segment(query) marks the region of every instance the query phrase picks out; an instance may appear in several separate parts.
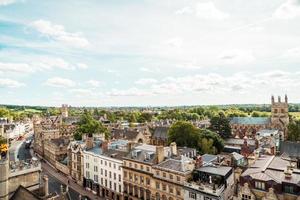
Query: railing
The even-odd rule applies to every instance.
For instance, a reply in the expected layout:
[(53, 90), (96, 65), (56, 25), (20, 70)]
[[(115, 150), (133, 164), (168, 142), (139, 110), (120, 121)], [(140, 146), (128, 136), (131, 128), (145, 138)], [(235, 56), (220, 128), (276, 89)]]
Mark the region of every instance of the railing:
[(29, 162), (21, 161), (11, 162), (10, 165), (10, 175), (12, 176), (16, 176), (22, 174), (24, 174), (32, 172), (41, 170), (41, 163), (38, 161), (34, 161), (30, 160)]
[(225, 189), (225, 185), (223, 183), (222, 185), (213, 187), (213, 184), (203, 183), (190, 182), (186, 182), (185, 181), (184, 186), (191, 188), (195, 190), (200, 191), (211, 194), (216, 196), (220, 196), (224, 190)]

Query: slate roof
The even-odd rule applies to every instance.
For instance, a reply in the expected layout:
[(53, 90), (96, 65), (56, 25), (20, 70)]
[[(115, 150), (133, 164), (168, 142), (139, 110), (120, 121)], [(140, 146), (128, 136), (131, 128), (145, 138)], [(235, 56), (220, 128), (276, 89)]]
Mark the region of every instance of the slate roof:
[[(244, 143), (244, 139), (236, 138), (228, 138), (230, 139), (225, 139), (224, 142), (225, 145), (230, 145), (228, 146), (235, 145), (243, 145)], [(255, 146), (255, 140), (253, 139), (247, 139), (247, 144), (251, 146)]]
[(244, 158), (244, 156), (235, 152), (233, 152), (232, 155), (235, 160), (239, 160)]
[(41, 198), (40, 198), (36, 195), (21, 185), (20, 185), (11, 197), (10, 200), (41, 200)]
[(204, 163), (211, 163), (217, 160), (218, 156), (209, 154), (204, 154), (203, 156), (202, 154), (202, 159)]
[(285, 141), (281, 141), (280, 144), (280, 153), (283, 154), (283, 153), (290, 157), (295, 158), (300, 158), (300, 143), (298, 142)]
[(186, 158), (182, 158), (179, 160), (170, 158), (156, 165), (158, 167), (179, 172), (187, 172), (191, 170), (186, 169), (184, 166), (185, 162), (191, 161), (191, 160)]
[(271, 123), (271, 119), (267, 117), (233, 117), (232, 119), (231, 117), (230, 123), (233, 124), (239, 124), (243, 125), (241, 124), (250, 125), (267, 125)]
[(162, 126), (160, 127), (156, 127), (152, 136), (152, 138), (158, 139), (162, 139), (167, 140), (168, 136), (167, 133), (168, 135), (168, 129), (170, 128)]
[(127, 129), (115, 129), (111, 131), (112, 138), (119, 140), (117, 139), (123, 139), (132, 140), (136, 139), (137, 135), (138, 137), (139, 131), (135, 130)]
[(217, 166), (219, 167), (211, 166), (206, 166), (202, 167), (196, 170), (199, 172), (203, 172), (207, 173), (212, 174), (223, 176), (226, 176), (232, 169), (231, 167), (223, 166)]

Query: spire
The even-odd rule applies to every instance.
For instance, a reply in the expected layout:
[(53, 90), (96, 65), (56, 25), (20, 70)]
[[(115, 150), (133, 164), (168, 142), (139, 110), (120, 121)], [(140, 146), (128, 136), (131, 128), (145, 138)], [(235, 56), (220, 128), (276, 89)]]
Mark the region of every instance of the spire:
[(285, 96), (285, 103), (288, 103), (288, 98), (286, 93)]
[(274, 95), (272, 95), (271, 98), (271, 103), (274, 104), (275, 102)]

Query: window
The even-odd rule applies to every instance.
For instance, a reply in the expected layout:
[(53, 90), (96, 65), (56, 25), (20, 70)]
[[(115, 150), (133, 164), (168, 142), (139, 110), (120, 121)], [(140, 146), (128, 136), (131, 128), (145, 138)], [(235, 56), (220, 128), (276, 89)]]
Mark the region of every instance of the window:
[(116, 164), (113, 164), (113, 168), (116, 169)]
[(114, 191), (116, 191), (116, 183), (114, 183)]
[(98, 172), (98, 167), (96, 166), (94, 166), (94, 172)]
[(171, 174), (170, 173), (169, 177), (172, 181), (173, 178), (173, 175)]
[(150, 178), (146, 178), (146, 184), (149, 185), (150, 185)]
[(101, 175), (103, 175), (103, 169), (101, 167)]
[(169, 187), (169, 191), (172, 195), (173, 191), (173, 187)]
[(89, 171), (86, 171), (86, 178), (89, 179), (90, 177), (90, 175)]
[(204, 197), (204, 200), (212, 200), (212, 198), (208, 197)]
[(137, 175), (133, 176), (135, 177), (135, 182), (138, 182), (138, 176)]
[(284, 185), (284, 191), (285, 193), (289, 193), (294, 194), (294, 187), (289, 185)]
[(177, 188), (176, 191), (177, 196), (180, 196), (181, 194), (180, 188)]
[(143, 184), (144, 184), (144, 177), (142, 176), (140, 176), (140, 183)]
[(110, 184), (109, 188), (112, 189), (112, 183), (113, 182), (109, 181), (109, 186)]
[(163, 173), (163, 177), (165, 178), (166, 177), (166, 173), (164, 171)]
[(125, 162), (127, 161), (124, 161), (124, 165), (125, 167), (127, 163)]
[(86, 168), (89, 169), (89, 163), (86, 163)]
[(119, 172), (121, 170), (121, 166), (119, 166), (118, 168)]
[(129, 166), (130, 167), (132, 167), (132, 163), (130, 161)]
[(242, 200), (251, 200), (251, 196), (249, 195), (242, 194)]
[(107, 175), (107, 170), (105, 170), (105, 178)]
[(180, 177), (178, 175), (177, 177), (177, 181), (180, 181)]
[(256, 189), (265, 190), (265, 183), (263, 182), (255, 181), (255, 187)]
[(196, 193), (193, 192), (189, 192), (189, 198), (194, 199), (196, 199)]
[(135, 169), (137, 169), (137, 164), (134, 165)]
[(109, 161), (109, 167), (111, 167), (111, 163)]
[(103, 178), (101, 178), (101, 185), (103, 185)]
[(156, 182), (156, 189), (160, 189), (160, 183), (158, 182)]
[(156, 175), (159, 176), (160, 172), (159, 174), (159, 171), (156, 171)]
[(109, 178), (113, 177), (112, 176), (111, 170), (109, 173)]
[(162, 184), (162, 190), (165, 191), (166, 191), (166, 185), (164, 184)]
[(127, 178), (127, 171), (124, 171), (124, 177)]
[(94, 175), (94, 181), (97, 182), (98, 182), (98, 175)]
[(129, 173), (129, 179), (132, 181), (133, 178), (132, 173)]
[(114, 173), (114, 180), (116, 180), (116, 173)]
[(105, 166), (107, 166), (107, 161), (105, 161)]
[(101, 166), (103, 164), (103, 160), (100, 160)]
[(105, 178), (105, 187), (107, 187), (107, 180)]
[(119, 174), (118, 178), (119, 176), (119, 182), (121, 182), (121, 175)]
[(119, 185), (119, 192), (121, 193), (122, 192), (121, 185)]
[(140, 169), (143, 170), (144, 170), (143, 165), (140, 165)]
[(149, 173), (150, 169), (149, 167), (148, 167), (146, 167), (146, 171), (148, 171)]

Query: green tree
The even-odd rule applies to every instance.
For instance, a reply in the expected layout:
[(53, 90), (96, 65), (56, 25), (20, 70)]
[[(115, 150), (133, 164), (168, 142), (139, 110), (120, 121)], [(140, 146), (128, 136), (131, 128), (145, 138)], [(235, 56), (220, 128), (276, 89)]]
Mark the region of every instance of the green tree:
[(202, 141), (204, 137), (207, 141), (207, 145), (210, 145), (210, 142), (213, 141), (213, 142), (212, 146), (214, 147), (211, 152), (215, 153), (219, 153), (223, 150), (224, 146), (224, 142), (220, 135), (212, 131), (205, 129), (200, 129), (199, 134), (199, 138), (200, 144), (198, 143), (200, 150), (200, 152), (205, 153), (207, 153), (204, 151), (207, 151), (207, 147), (203, 146)]
[(231, 131), (230, 122), (228, 118), (227, 118), (223, 112), (220, 112), (219, 114), (211, 118), (210, 122), (211, 124), (209, 129), (215, 132), (221, 136), (223, 138), (229, 138), (231, 135)]
[(108, 129), (102, 125), (102, 123), (94, 119), (90, 113), (90, 112), (87, 111), (82, 115), (77, 128), (74, 135), (74, 139), (79, 140), (81, 140), (83, 134), (104, 134), (106, 139), (108, 139), (110, 136)]
[(199, 136), (197, 128), (190, 123), (188, 122), (182, 121), (178, 121), (171, 126), (168, 132), (168, 137), (169, 143), (174, 142), (179, 146), (184, 146), (188, 147), (197, 148), (198, 146), (198, 142)]
[(300, 141), (300, 120), (295, 120), (291, 122), (290, 122), (288, 126), (288, 140), (291, 141)]
[(199, 146), (201, 150), (201, 154), (216, 154), (217, 152), (216, 147), (213, 146), (214, 141), (212, 139), (202, 138), (203, 139), (199, 139)]
[(140, 114), (137, 120), (139, 123), (150, 122), (152, 119), (152, 114), (147, 112), (144, 112)]

